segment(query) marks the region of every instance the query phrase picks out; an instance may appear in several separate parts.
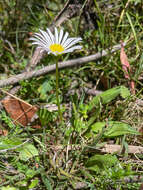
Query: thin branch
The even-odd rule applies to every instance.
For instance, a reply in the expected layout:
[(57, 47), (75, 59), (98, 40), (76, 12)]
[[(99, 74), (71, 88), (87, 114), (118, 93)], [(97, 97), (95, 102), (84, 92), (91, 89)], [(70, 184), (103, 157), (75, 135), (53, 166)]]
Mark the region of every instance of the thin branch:
[(104, 91), (96, 90), (94, 88), (90, 89), (86, 87), (84, 87), (84, 90), (86, 94), (95, 96), (100, 94)]
[[(93, 146), (89, 147), (91, 146), (86, 146), (85, 144), (85, 149), (86, 147), (88, 152), (89, 150), (89, 149), (93, 152), (111, 153), (121, 153), (122, 147), (121, 145), (111, 144), (113, 145), (109, 144), (105, 144), (102, 148), (96, 148), (96, 147), (94, 148)], [(143, 147), (139, 146), (135, 146), (129, 145), (128, 148), (128, 153), (131, 154), (143, 154)], [(61, 145), (53, 146), (55, 145), (50, 146), (49, 144), (49, 149), (59, 150), (63, 149), (64, 152), (66, 150), (66, 146), (65, 145)], [(80, 145), (67, 145), (70, 152), (70, 150), (79, 150), (83, 147)], [(86, 149), (85, 150), (86, 152)]]
[(51, 26), (55, 26), (56, 25), (58, 27), (67, 20), (68, 20), (78, 15), (79, 15), (81, 7), (82, 7), (82, 3), (81, 5), (78, 1), (73, 2), (69, 2), (72, 0), (68, 0), (65, 4), (63, 8), (54, 20)]
[(0, 88), (0, 92), (1, 91), (6, 94), (10, 97), (11, 97), (27, 105), (32, 108), (33, 106), (25, 101), (15, 96), (4, 90)]
[[(8, 85), (12, 85), (18, 83), (23, 80), (29, 79), (33, 77), (39, 77), (39, 76), (47, 74), (52, 72), (56, 70), (56, 66), (54, 63), (53, 65), (47, 66), (39, 70), (35, 71), (31, 71), (22, 73), (11, 77), (7, 79), (1, 80), (0, 81), (0, 87), (3, 87)], [(114, 46), (113, 47), (110, 51), (108, 49), (104, 50), (101, 52), (96, 53), (96, 54), (84, 57), (71, 60), (63, 62), (60, 62), (58, 65), (59, 69), (62, 69), (71, 67), (78, 66), (91, 61), (94, 61), (100, 58), (115, 52), (116, 51), (120, 49), (121, 49), (121, 45), (119, 44)]]
[[(119, 145), (111, 145), (107, 144), (103, 147), (105, 148), (102, 148), (101, 152), (113, 153), (117, 152), (121, 152), (121, 146)], [(140, 154), (143, 154), (143, 147), (139, 146), (135, 146), (129, 145), (128, 148), (128, 153), (133, 154), (138, 154), (136, 153)]]

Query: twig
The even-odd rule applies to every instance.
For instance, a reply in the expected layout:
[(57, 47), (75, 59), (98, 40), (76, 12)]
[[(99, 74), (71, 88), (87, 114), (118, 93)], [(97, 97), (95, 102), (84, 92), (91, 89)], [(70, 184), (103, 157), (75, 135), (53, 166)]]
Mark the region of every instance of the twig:
[[(102, 152), (106, 152), (111, 153), (120, 152), (121, 150), (121, 146), (119, 145), (112, 145), (106, 144), (102, 150), (100, 151)], [(129, 145), (128, 148), (128, 153), (133, 154), (140, 153), (138, 154), (143, 154), (143, 147), (139, 146), (135, 146)]]
[[(90, 151), (89, 150), (89, 149), (96, 152), (97, 151), (105, 153), (116, 153), (116, 152), (120, 153), (122, 149), (122, 146), (121, 145), (117, 145), (113, 144), (114, 145), (106, 144), (102, 147), (104, 148), (99, 148), (95, 147), (95, 148), (91, 146), (92, 147), (88, 146), (85, 145), (86, 150)], [(131, 154), (142, 154), (143, 152), (143, 147), (139, 146), (135, 146), (129, 145), (128, 148), (128, 153)], [(71, 150), (79, 150), (83, 148), (81, 145), (67, 145), (68, 147), (69, 152)], [(66, 151), (66, 147), (67, 146), (63, 145), (52, 146), (54, 145), (48, 147), (51, 148), (55, 150), (59, 150), (63, 149), (63, 151)]]
[(45, 53), (40, 51), (42, 50), (40, 48), (36, 48), (36, 49), (31, 59), (28, 64), (27, 64), (25, 69), (24, 72), (27, 71), (29, 71), (35, 68), (38, 63), (39, 63), (42, 58), (44, 54)]
[(1, 91), (11, 97), (12, 97), (17, 100), (24, 103), (25, 104), (31, 107), (32, 109), (33, 106), (25, 101), (15, 96), (4, 90), (0, 88), (0, 92)]
[(54, 20), (51, 26), (54, 26), (55, 25), (59, 27), (59, 26), (67, 20), (72, 18), (73, 17), (77, 15), (79, 15), (81, 7), (82, 7), (82, 4), (78, 3), (78, 1), (72, 2), (69, 1), (71, 0), (68, 0), (65, 4), (63, 8)]
[(16, 55), (16, 53), (11, 43), (9, 42), (11, 41), (5, 40), (6, 44), (7, 42), (10, 48), (10, 52), (14, 55)]
[[(54, 63), (53, 65), (47, 66), (39, 70), (35, 71), (25, 72), (21, 74), (16, 75), (9, 78), (8, 79), (0, 80), (0, 87), (3, 87), (8, 85), (12, 85), (18, 83), (23, 80), (32, 78), (33, 77), (38, 77), (45, 74), (50, 73), (56, 70), (56, 66)], [(94, 61), (98, 59), (116, 51), (120, 49), (121, 49), (121, 45), (119, 44), (114, 46), (113, 47), (110, 51), (108, 49), (104, 50), (101, 52), (96, 53), (96, 54), (80, 58), (67, 61), (63, 62), (60, 62), (58, 65), (60, 70), (61, 69), (76, 66), (78, 66), (85, 63), (92, 61)]]
[(86, 94), (95, 96), (100, 94), (104, 91), (96, 90), (94, 88), (90, 89), (86, 87), (84, 87), (84, 90)]
[(68, 0), (65, 4), (63, 8), (58, 14), (55, 18), (52, 24), (53, 26), (54, 24), (55, 22), (56, 24), (56, 20), (57, 22), (63, 13), (67, 8), (70, 2), (70, 0)]

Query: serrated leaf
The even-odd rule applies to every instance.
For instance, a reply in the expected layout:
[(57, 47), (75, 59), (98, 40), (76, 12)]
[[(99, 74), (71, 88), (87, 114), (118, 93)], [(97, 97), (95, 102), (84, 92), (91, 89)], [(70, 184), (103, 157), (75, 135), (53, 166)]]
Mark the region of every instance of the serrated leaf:
[(38, 151), (35, 147), (35, 146), (29, 143), (26, 144), (19, 149), (18, 150), (20, 154), (19, 155), (20, 159), (24, 161), (26, 161), (35, 156), (38, 156)]

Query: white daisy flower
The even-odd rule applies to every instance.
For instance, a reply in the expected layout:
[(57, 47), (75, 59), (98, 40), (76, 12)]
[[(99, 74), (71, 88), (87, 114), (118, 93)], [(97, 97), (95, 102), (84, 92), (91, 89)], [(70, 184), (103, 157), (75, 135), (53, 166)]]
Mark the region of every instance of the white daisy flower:
[(29, 39), (33, 41), (32, 44), (34, 44), (38, 45), (38, 48), (40, 48), (44, 51), (45, 51), (49, 54), (51, 53), (55, 55), (57, 55), (65, 53), (71, 52), (77, 49), (81, 49), (83, 47), (79, 45), (74, 45), (76, 44), (80, 42), (81, 42), (82, 39), (80, 37), (76, 38), (68, 38), (69, 34), (67, 31), (64, 35), (62, 28), (58, 34), (58, 31), (56, 27), (55, 26), (55, 31), (54, 36), (48, 28), (47, 29), (46, 31), (40, 30), (40, 32), (33, 35), (35, 36)]

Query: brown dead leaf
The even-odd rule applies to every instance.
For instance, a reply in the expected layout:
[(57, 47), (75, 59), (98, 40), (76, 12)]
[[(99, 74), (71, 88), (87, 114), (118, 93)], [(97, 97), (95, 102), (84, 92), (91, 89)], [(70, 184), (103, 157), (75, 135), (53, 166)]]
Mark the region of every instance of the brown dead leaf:
[(135, 94), (135, 85), (134, 81), (131, 80), (129, 73), (131, 72), (131, 68), (129, 63), (128, 58), (124, 50), (124, 46), (122, 41), (121, 43), (121, 46), (120, 59), (122, 66), (122, 70), (123, 68), (125, 78), (129, 80), (129, 83), (132, 94)]
[(11, 98), (10, 99), (4, 100), (3, 99), (2, 103), (7, 112), (14, 121), (14, 123), (19, 123), (24, 126), (26, 126), (30, 121), (31, 123), (31, 119), (35, 113), (36, 113), (38, 109), (36, 107), (29, 104), (23, 101), (24, 100), (20, 101), (19, 99)]
[(129, 73), (130, 69), (130, 64), (129, 64), (127, 56), (124, 50), (123, 42), (121, 42), (121, 47), (120, 58), (122, 66), (122, 68), (125, 74), (124, 75), (126, 79), (130, 79)]
[(0, 135), (7, 136), (8, 135), (8, 131), (4, 129), (0, 129)]
[(33, 125), (32, 128), (37, 129), (41, 129), (41, 126), (39, 125)]
[(8, 130), (1, 130), (3, 131), (2, 134), (3, 132), (3, 136), (7, 136), (8, 134)]

